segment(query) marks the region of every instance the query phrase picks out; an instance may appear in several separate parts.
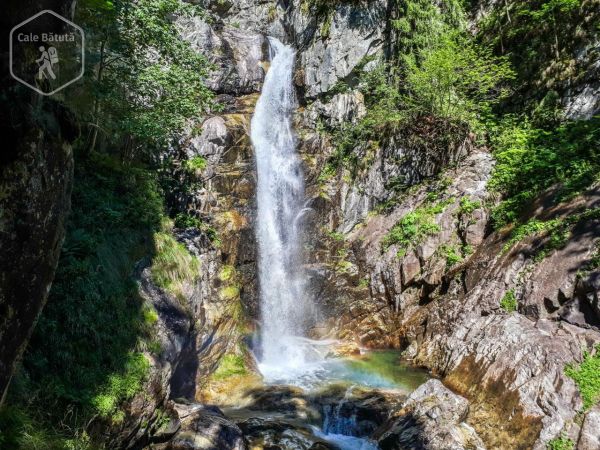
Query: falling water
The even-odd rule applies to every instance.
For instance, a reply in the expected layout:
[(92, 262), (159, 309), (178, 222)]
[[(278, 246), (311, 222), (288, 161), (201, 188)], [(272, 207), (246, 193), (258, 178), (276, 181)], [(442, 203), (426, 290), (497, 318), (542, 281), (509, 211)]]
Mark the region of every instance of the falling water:
[(307, 322), (313, 305), (306, 293), (305, 284), (306, 277), (303, 270), (301, 217), (303, 213), (304, 193), (303, 175), (296, 149), (296, 141), (291, 118), (297, 106), (292, 80), (295, 56), (295, 51), (274, 38), (269, 38), (271, 63), (251, 124), (251, 136), (256, 155), (257, 167), (257, 201), (258, 205), (257, 226), (261, 319), (261, 346), (260, 367), (266, 379), (289, 378), (295, 373), (302, 372), (311, 359), (310, 347), (301, 337), (305, 335)]

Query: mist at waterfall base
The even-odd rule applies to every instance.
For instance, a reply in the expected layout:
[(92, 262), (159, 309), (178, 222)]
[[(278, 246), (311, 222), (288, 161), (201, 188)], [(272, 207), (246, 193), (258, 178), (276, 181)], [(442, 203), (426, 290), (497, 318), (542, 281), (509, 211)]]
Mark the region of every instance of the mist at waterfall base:
[(266, 381), (292, 381), (319, 369), (323, 356), (319, 351), (320, 346), (304, 337), (315, 308), (305, 286), (307, 278), (303, 268), (302, 229), (302, 217), (304, 213), (304, 180), (300, 161), (296, 151), (296, 139), (293, 128), (293, 114), (297, 107), (296, 96), (292, 80), (295, 60), (295, 51), (274, 38), (269, 38), (271, 62), (251, 124), (251, 137), (256, 156), (257, 176), (257, 236), (259, 255), (259, 274), (261, 321), (259, 367)]

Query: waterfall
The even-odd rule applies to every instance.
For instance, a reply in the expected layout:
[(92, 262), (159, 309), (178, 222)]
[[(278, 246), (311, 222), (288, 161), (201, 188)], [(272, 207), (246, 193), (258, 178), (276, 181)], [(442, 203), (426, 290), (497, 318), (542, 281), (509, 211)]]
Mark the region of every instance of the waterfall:
[(303, 172), (296, 150), (296, 141), (292, 122), (297, 103), (292, 80), (295, 56), (295, 51), (274, 38), (269, 38), (271, 63), (251, 123), (251, 138), (255, 150), (257, 170), (257, 222), (256, 227), (259, 255), (259, 273), (261, 324), (261, 343), (260, 368), (266, 379), (289, 376), (302, 370), (310, 359), (310, 347), (302, 337), (306, 332), (307, 321), (311, 315), (312, 303), (306, 293), (301, 241), (304, 194)]

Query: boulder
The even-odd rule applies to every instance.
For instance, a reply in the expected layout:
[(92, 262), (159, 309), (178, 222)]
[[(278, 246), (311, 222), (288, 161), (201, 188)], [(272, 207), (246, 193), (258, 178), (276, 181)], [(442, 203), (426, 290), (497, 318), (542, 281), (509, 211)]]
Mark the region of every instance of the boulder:
[(228, 420), (218, 408), (191, 404), (193, 405), (176, 405), (182, 425), (173, 438), (165, 445), (159, 448), (166, 450), (246, 450), (246, 445), (240, 428), (232, 422)]
[(394, 418), (384, 425), (383, 429), (378, 431), (378, 444), (382, 450), (402, 450), (407, 448), (429, 450), (464, 450), (468, 449), (479, 450), (485, 449), (483, 443), (473, 428), (464, 422), (470, 409), (466, 399), (455, 394), (444, 386), (439, 380), (430, 380), (415, 390), (408, 398)]

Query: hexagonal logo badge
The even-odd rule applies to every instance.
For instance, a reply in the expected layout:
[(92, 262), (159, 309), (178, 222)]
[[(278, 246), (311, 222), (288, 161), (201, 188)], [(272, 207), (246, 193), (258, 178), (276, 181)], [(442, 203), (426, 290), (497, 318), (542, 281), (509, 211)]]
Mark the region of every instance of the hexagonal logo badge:
[(53, 11), (49, 10), (44, 10), (15, 26), (10, 33), (10, 73), (18, 81), (42, 95), (51, 95), (80, 79), (84, 73), (85, 58), (84, 47), (85, 36), (82, 28)]

